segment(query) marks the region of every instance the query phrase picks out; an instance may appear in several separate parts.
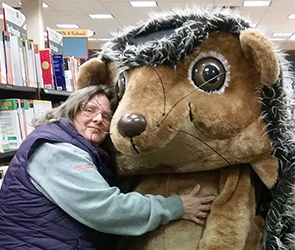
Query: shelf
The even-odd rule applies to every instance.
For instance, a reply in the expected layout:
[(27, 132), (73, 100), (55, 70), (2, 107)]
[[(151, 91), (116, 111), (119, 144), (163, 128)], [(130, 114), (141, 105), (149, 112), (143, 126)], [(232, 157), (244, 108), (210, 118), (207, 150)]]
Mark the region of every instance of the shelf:
[(28, 92), (37, 93), (37, 88), (31, 87), (22, 86), (14, 85), (4, 84), (0, 83), (0, 89), (2, 90), (15, 91)]
[(16, 152), (16, 150), (12, 150), (14, 151), (3, 152), (5, 153), (0, 153), (0, 161), (1, 163), (5, 162), (9, 162), (15, 154)]
[(32, 87), (20, 86), (16, 85), (12, 85), (4, 84), (0, 83), (0, 99), (16, 98), (23, 99), (39, 99), (38, 90), (38, 88)]
[(41, 88), (40, 91), (41, 94), (53, 95), (62, 96), (67, 96), (67, 97), (72, 93), (70, 92), (60, 90), (56, 90), (50, 89)]
[(40, 92), (40, 99), (43, 100), (49, 100), (53, 102), (51, 103), (58, 103), (62, 101), (65, 101), (71, 93), (71, 92), (64, 91), (60, 90), (56, 90), (50, 89), (41, 88), (39, 94)]
[(21, 86), (15, 85), (1, 84), (0, 82), (0, 98), (13, 98), (30, 99), (34, 99), (49, 100), (54, 102), (58, 102), (58, 100), (63, 101), (65, 101), (72, 92), (70, 92), (59, 90), (40, 88), (42, 89), (31, 87)]

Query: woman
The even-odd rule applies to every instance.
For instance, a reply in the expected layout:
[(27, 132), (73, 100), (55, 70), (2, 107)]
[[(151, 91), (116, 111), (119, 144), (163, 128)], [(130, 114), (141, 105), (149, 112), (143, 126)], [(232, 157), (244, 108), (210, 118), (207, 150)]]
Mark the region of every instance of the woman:
[(74, 92), (63, 105), (48, 112), (36, 122), (35, 129), (22, 144), (11, 162), (4, 179), (0, 194), (0, 235), (1, 249), (64, 249), (114, 249), (114, 235), (140, 235), (170, 221), (181, 218), (202, 224), (210, 209), (211, 203), (214, 197), (195, 197), (199, 190), (199, 186), (195, 187), (192, 192), (187, 195), (179, 196), (175, 195), (165, 198), (161, 196), (144, 195), (134, 192), (124, 194), (116, 187), (112, 172), (107, 166), (108, 155), (99, 147), (108, 135), (111, 118), (116, 105), (113, 90), (105, 87), (91, 86)]

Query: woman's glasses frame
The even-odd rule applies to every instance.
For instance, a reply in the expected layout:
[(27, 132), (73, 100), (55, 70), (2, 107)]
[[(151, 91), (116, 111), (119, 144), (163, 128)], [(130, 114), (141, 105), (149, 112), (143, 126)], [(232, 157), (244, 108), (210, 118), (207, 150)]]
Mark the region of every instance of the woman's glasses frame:
[(101, 114), (103, 121), (109, 124), (112, 118), (111, 112), (105, 109), (100, 103), (97, 104), (93, 102), (89, 101), (87, 102), (83, 102), (80, 107), (80, 109), (85, 116), (91, 118), (93, 118), (99, 114)]

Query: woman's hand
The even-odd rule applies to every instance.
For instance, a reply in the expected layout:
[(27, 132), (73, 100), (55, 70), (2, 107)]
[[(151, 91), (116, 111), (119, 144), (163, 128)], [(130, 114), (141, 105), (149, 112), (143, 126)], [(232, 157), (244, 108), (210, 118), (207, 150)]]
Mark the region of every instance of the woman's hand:
[(195, 222), (195, 223), (200, 225), (204, 225), (205, 222), (204, 222), (208, 215), (210, 211), (212, 202), (215, 198), (215, 196), (211, 196), (197, 197), (197, 195), (200, 190), (200, 185), (198, 185), (194, 187), (194, 188), (191, 192), (185, 195), (181, 195), (180, 197), (182, 200), (184, 208), (184, 214), (182, 218), (183, 219)]

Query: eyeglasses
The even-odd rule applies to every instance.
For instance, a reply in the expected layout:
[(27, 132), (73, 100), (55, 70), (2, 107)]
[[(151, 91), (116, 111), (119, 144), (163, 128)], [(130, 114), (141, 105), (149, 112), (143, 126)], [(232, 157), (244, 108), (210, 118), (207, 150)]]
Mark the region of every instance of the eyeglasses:
[(88, 117), (91, 118), (93, 118), (99, 114), (101, 114), (103, 121), (108, 123), (111, 121), (112, 117), (111, 113), (105, 109), (102, 105), (98, 103), (99, 104), (94, 103), (89, 101), (90, 102), (84, 103), (83, 102), (80, 108), (83, 114)]

